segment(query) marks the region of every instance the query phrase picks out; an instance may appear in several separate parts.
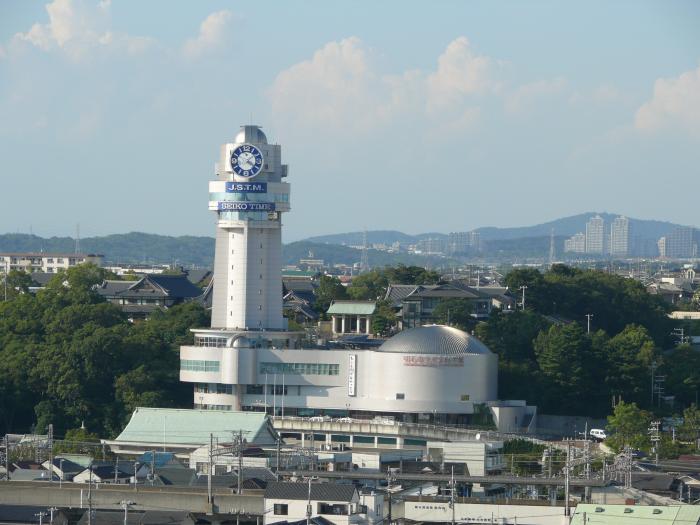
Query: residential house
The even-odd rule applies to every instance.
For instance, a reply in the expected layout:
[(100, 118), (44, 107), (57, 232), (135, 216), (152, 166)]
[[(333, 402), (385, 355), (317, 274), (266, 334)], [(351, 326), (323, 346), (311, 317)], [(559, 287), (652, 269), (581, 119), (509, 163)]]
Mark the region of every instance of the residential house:
[(199, 297), (203, 294), (203, 290), (194, 284), (183, 274), (174, 275), (164, 274), (149, 274), (136, 281), (117, 281), (107, 280), (95, 290), (110, 302), (117, 305), (133, 319), (145, 318), (155, 310), (168, 308)]
[(264, 508), (272, 510), (264, 515), (264, 525), (288, 523), (307, 519), (307, 504), (310, 504), (310, 518), (322, 518), (336, 525), (369, 524), (377, 523), (383, 519), (383, 495), (378, 495), (373, 493), (360, 495), (355, 486), (350, 484), (326, 483), (279, 482), (269, 482), (264, 493)]

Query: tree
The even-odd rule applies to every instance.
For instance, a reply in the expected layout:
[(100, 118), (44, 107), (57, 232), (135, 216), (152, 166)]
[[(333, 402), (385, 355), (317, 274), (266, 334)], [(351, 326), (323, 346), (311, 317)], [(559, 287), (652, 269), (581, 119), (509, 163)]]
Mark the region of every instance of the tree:
[(696, 404), (693, 404), (683, 412), (683, 423), (679, 429), (679, 438), (684, 441), (694, 443), (696, 448), (700, 451), (700, 410)]
[(624, 330), (610, 339), (605, 346), (607, 358), (608, 375), (606, 379), (610, 392), (614, 395), (623, 395), (629, 400), (646, 405), (650, 397), (649, 371), (656, 354), (654, 343), (646, 329), (638, 325), (627, 325)]
[(343, 299), (347, 298), (347, 292), (345, 288), (337, 277), (324, 275), (319, 278), (319, 284), (315, 291), (315, 299), (314, 308), (321, 313), (325, 313), (333, 300)]
[(378, 301), (372, 320), (372, 324), (371, 329), (374, 334), (388, 335), (394, 327), (396, 323), (396, 314), (388, 301)]
[(554, 325), (545, 331), (540, 332), (534, 342), (534, 349), (540, 372), (543, 380), (546, 385), (545, 404), (546, 409), (558, 413), (587, 413), (588, 406), (587, 395), (590, 389), (591, 346), (590, 341), (585, 335), (579, 324), (572, 323), (567, 325)]
[(499, 355), (499, 362), (510, 361), (516, 361), (521, 362), (525, 361), (536, 362), (533, 346), (533, 341), (542, 330), (546, 330), (551, 324), (544, 317), (531, 310), (521, 310), (505, 313), (495, 309), (486, 322), (480, 323), (476, 326), (476, 336), (493, 351)]
[(440, 324), (448, 324), (456, 326), (463, 330), (471, 331), (476, 324), (476, 320), (471, 316), (474, 311), (474, 303), (468, 299), (460, 298), (453, 298), (451, 299), (441, 300), (436, 306), (433, 311), (433, 316), (436, 322)]
[(379, 299), (385, 294), (388, 283), (386, 276), (382, 271), (375, 270), (367, 272), (353, 278), (347, 289), (347, 293), (352, 299), (359, 300), (375, 300)]
[(685, 344), (678, 346), (664, 355), (663, 363), (658, 373), (666, 376), (666, 380), (665, 384), (666, 388), (676, 396), (676, 400), (683, 405), (686, 406), (697, 401), (700, 390), (700, 353), (689, 345)]
[(396, 284), (413, 284), (417, 285), (436, 284), (440, 282), (440, 273), (418, 266), (407, 266), (400, 263), (398, 266), (392, 267), (389, 266), (384, 269), (384, 273), (388, 282)]
[(626, 445), (636, 449), (648, 450), (650, 446), (649, 437), (647, 433), (652, 417), (650, 413), (642, 410), (634, 403), (627, 403), (622, 401), (615, 406), (613, 414), (608, 417), (608, 423), (607, 428), (612, 434), (605, 442), (618, 452)]

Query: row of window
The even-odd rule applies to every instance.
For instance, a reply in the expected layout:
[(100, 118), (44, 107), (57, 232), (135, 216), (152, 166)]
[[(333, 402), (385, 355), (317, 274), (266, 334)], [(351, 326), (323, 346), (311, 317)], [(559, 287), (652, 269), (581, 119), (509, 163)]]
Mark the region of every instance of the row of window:
[[(267, 394), (274, 395), (288, 395), (288, 385), (267, 385)], [(265, 393), (265, 385), (246, 385), (246, 394), (255, 395), (261, 395)], [(295, 387), (297, 390), (297, 395), (300, 395), (300, 387)]]
[(203, 336), (196, 336), (195, 339), (195, 346), (206, 347), (226, 347), (227, 342), (227, 338), (223, 337)]
[(191, 360), (186, 360), (182, 359), (181, 362), (181, 370), (187, 371), (204, 372), (220, 372), (220, 365), (219, 361)]
[(232, 410), (232, 406), (230, 405), (222, 405), (202, 404), (194, 404), (194, 408), (197, 409), (207, 410), (224, 411), (228, 411)]
[(312, 375), (330, 375), (335, 376), (339, 375), (340, 369), (340, 364), (312, 363), (280, 363), (262, 362), (259, 366), (259, 372), (262, 374), (289, 374)]
[(216, 394), (233, 394), (233, 387), (232, 385), (213, 383), (196, 383), (194, 389), (195, 393)]

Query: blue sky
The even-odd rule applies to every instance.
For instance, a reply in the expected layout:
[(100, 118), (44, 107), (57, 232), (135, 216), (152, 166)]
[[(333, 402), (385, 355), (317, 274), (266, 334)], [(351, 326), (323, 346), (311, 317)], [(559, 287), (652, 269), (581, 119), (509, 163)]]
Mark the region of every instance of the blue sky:
[(79, 222), (83, 236), (140, 231), (169, 234), (213, 235), (213, 217), (207, 210), (207, 187), (220, 144), (233, 138), (240, 124), (252, 122), (262, 125), (271, 140), (281, 143), (292, 186), (292, 211), (285, 219), (285, 240), (358, 229), (396, 229), (410, 233), (466, 230), (481, 226), (528, 225), (593, 209), (700, 226), (700, 2), (668, 1), (503, 2), (499, 1), (408, 2), (304, 2), (52, 1), (4, 0), (0, 5), (0, 231), (70, 236)]

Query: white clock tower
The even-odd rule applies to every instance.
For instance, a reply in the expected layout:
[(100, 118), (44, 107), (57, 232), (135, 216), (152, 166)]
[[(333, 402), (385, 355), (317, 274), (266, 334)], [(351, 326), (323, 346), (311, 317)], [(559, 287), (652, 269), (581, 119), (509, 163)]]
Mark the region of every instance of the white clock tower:
[(282, 180), (287, 176), (287, 166), (281, 163), (281, 146), (269, 143), (259, 126), (245, 125), (231, 143), (222, 144), (220, 158), (215, 168), (216, 180), (209, 181), (209, 208), (217, 217), (211, 328), (194, 329), (194, 344), (180, 347), (181, 364), (180, 380), (194, 383), (194, 404), (196, 408), (224, 410), (241, 410), (247, 389), (258, 382), (258, 353), (261, 348), (298, 348), (301, 333), (287, 331), (287, 322), (283, 316), (281, 240), (282, 213), (289, 211), (290, 185)]
[(222, 145), (220, 160), (216, 168), (217, 180), (209, 182), (209, 209), (217, 213), (217, 229), (213, 287), (212, 328), (239, 330), (284, 330), (286, 326), (282, 313), (281, 250), (281, 214), (289, 210), (289, 184), (281, 181), (287, 174), (287, 166), (281, 164), (281, 146), (268, 144), (266, 136), (258, 126), (243, 126), (233, 142)]

